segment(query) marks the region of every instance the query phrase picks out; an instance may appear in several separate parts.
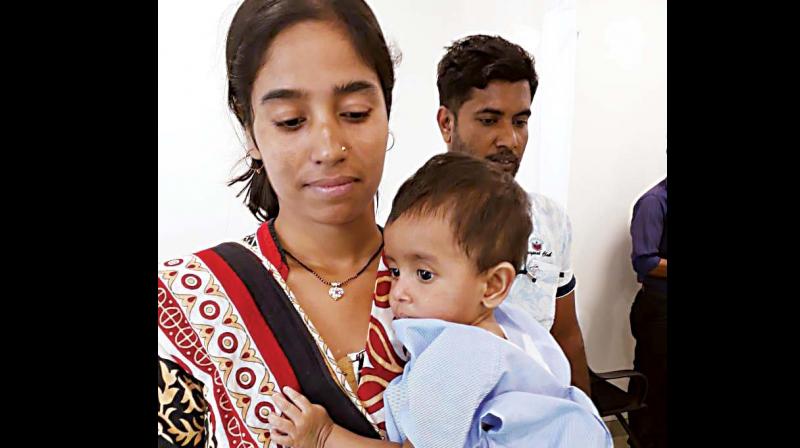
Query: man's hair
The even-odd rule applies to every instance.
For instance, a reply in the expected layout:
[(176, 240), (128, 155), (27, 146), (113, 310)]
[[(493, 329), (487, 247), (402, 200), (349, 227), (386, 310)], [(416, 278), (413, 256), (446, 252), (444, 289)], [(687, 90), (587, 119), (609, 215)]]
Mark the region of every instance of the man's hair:
[(528, 81), (532, 100), (538, 86), (538, 77), (535, 70), (533, 57), (521, 47), (498, 36), (474, 35), (459, 39), (450, 46), (438, 65), (437, 76), (437, 85), (439, 93), (439, 103), (456, 114), (463, 103), (468, 101), (471, 88), (485, 89), (490, 81), (499, 80), (514, 82), (524, 80)]

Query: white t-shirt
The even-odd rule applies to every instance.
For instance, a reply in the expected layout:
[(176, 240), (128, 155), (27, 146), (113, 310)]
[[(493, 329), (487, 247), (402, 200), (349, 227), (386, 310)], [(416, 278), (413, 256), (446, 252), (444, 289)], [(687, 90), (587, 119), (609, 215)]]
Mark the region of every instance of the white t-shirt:
[(556, 299), (565, 296), (574, 290), (576, 283), (571, 265), (571, 223), (564, 209), (551, 199), (538, 193), (529, 193), (532, 210), (533, 231), (528, 240), (528, 254), (525, 266), (526, 273), (518, 274), (506, 300), (528, 312), (546, 329), (550, 330), (554, 320)]

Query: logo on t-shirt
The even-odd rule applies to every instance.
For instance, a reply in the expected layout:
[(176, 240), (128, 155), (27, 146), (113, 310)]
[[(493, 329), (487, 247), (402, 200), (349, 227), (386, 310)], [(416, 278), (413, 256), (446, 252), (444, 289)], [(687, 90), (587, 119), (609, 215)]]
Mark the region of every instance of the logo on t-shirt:
[(529, 255), (540, 255), (544, 257), (552, 257), (552, 251), (544, 250), (544, 241), (537, 237), (532, 237), (530, 240)]
[(540, 255), (542, 251), (543, 247), (543, 241), (540, 239), (535, 237), (530, 239), (530, 247), (529, 251), (534, 255)]

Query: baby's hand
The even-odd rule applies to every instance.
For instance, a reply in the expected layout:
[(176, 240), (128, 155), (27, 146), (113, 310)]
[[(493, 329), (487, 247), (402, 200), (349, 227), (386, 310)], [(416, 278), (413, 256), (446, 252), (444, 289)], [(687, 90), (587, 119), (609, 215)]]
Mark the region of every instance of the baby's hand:
[(285, 396), (278, 393), (272, 396), (276, 405), (282, 412), (281, 416), (271, 412), (267, 419), (272, 427), (271, 434), (272, 440), (281, 445), (294, 448), (323, 448), (326, 440), (333, 428), (334, 424), (327, 412), (322, 406), (310, 403), (306, 397), (287, 386), (283, 389)]

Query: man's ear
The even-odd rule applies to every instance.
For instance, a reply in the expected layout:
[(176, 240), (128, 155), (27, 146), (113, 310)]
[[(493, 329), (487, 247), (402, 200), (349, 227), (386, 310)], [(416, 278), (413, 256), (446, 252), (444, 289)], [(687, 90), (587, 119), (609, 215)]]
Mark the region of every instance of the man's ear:
[(445, 106), (440, 106), (437, 112), (436, 120), (442, 136), (445, 143), (449, 145), (452, 140), (452, 135), (454, 131), (454, 126), (455, 118), (450, 110)]

